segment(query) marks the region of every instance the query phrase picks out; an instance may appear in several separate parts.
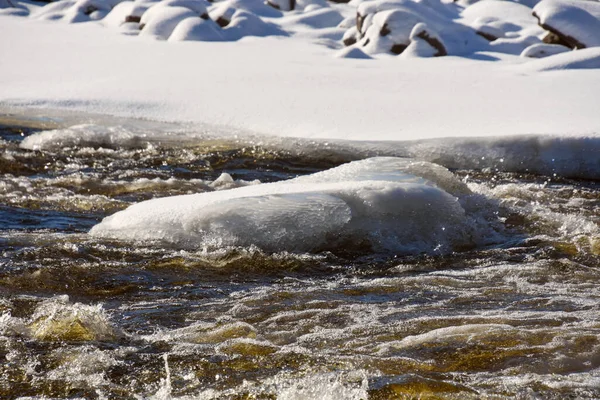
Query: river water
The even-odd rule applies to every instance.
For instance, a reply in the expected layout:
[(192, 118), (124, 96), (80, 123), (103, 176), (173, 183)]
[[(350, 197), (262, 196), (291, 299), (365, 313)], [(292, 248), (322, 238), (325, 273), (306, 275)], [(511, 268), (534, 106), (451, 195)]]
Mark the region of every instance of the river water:
[(494, 203), (504, 241), (442, 254), (372, 254), (362, 248), (312, 253), (264, 252), (256, 248), (227, 248), (209, 252), (92, 237), (86, 233), (105, 217), (129, 205), (150, 198), (227, 189), (243, 185), (277, 181), (321, 171), (361, 157), (359, 153), (333, 150), (301, 153), (271, 148), (265, 145), (210, 140), (66, 142), (31, 150), (19, 147), (24, 138), (51, 126), (3, 121), (0, 137), (0, 398), (173, 399), (576, 399), (600, 399), (600, 186), (597, 181), (479, 169), (451, 169), (474, 192)]

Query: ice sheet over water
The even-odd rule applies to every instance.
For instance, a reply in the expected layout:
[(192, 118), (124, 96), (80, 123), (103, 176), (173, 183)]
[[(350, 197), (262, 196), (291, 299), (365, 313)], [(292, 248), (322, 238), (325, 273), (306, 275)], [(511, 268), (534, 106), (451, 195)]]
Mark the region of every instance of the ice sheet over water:
[(430, 163), (391, 157), (379, 157), (349, 163), (327, 171), (286, 181), (216, 192), (156, 199), (136, 204), (123, 211), (106, 218), (90, 231), (91, 236), (167, 243), (180, 247), (212, 250), (224, 246), (256, 246), (269, 251), (307, 251), (330, 250), (342, 246), (349, 248), (358, 247), (378, 252), (427, 253), (453, 250), (458, 247), (475, 245), (485, 240), (489, 234), (475, 215), (465, 211), (463, 205), (471, 194), (468, 188), (444, 168)]

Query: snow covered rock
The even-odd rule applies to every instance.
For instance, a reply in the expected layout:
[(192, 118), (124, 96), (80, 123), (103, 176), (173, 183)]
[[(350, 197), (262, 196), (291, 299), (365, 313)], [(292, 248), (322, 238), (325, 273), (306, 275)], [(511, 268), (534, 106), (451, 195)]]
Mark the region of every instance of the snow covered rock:
[(167, 40), (173, 31), (180, 22), (188, 18), (196, 18), (200, 19), (197, 13), (185, 7), (174, 7), (157, 5), (149, 9), (143, 15), (140, 22), (140, 36), (149, 36), (161, 40)]
[(232, 7), (226, 6), (227, 7), (220, 6), (222, 7), (218, 7), (209, 14), (212, 20), (213, 20), (221, 27), (226, 27), (230, 23), (232, 18), (236, 11), (236, 9)]
[(86, 22), (93, 20), (99, 20), (105, 17), (112, 9), (116, 5), (121, 1), (118, 0), (62, 0), (57, 2), (51, 3), (41, 8), (35, 15), (36, 18), (44, 20), (59, 20), (70, 23)]
[(263, 19), (252, 13), (244, 10), (237, 10), (233, 16), (230, 23), (223, 31), (226, 37), (226, 40), (235, 41), (247, 36), (265, 37), (268, 36), (287, 36), (287, 33), (274, 24), (264, 21)]
[[(283, 12), (272, 7), (259, 0), (226, 0), (216, 4), (210, 12), (211, 18), (216, 21), (215, 15), (223, 15), (225, 11), (230, 9), (235, 11), (239, 10), (243, 10), (261, 17), (274, 18), (279, 18), (283, 16)], [(228, 10), (230, 16), (234, 15)]]
[(533, 14), (538, 20), (540, 26), (548, 31), (552, 34), (543, 41), (548, 43), (559, 44), (578, 49), (590, 47), (600, 46), (600, 2), (583, 0), (543, 0), (534, 7)]
[(528, 47), (521, 53), (520, 57), (535, 58), (543, 58), (557, 54), (568, 52), (572, 50), (567, 47), (561, 45), (549, 44), (542, 43), (540, 44), (535, 44)]
[(164, 0), (159, 3), (163, 6), (178, 7), (184, 7), (189, 9), (197, 13), (200, 18), (207, 19), (209, 18), (208, 12), (207, 8), (211, 5), (207, 1), (201, 0)]
[(352, 162), (327, 171), (282, 182), (250, 186), (223, 191), (156, 199), (136, 204), (103, 220), (90, 231), (91, 236), (129, 240), (156, 242), (185, 248), (213, 250), (229, 246), (257, 246), (268, 251), (317, 251), (361, 247), (377, 252), (429, 253), (452, 250), (472, 243), (474, 237), (480, 238), (478, 220), (467, 213), (460, 200), (471, 195), (469, 189), (445, 168), (429, 163), (389, 157)]
[(531, 36), (539, 35), (543, 33), (542, 29), (537, 26), (537, 20), (533, 17), (531, 8), (511, 1), (493, 0), (486, 0), (474, 4), (466, 8), (461, 15), (463, 21), (468, 25), (474, 28), (478, 34), (491, 41), (509, 36), (527, 30), (527, 34)]
[(435, 57), (448, 55), (446, 49), (443, 43), (437, 34), (437, 33), (428, 28), (425, 23), (418, 23), (413, 29), (410, 35), (410, 44), (402, 54), (405, 57)]
[(417, 2), (410, 0), (376, 0), (360, 3), (357, 9), (356, 30), (352, 28), (348, 30), (344, 36), (344, 41), (347, 45), (352, 43), (354, 39), (358, 40), (358, 45), (363, 46), (368, 54), (387, 53), (400, 54), (411, 44), (410, 35), (416, 25), (420, 23), (425, 23), (438, 39), (444, 38), (446, 54), (459, 55), (469, 54), (475, 51), (487, 49), (487, 42), (475, 33), (473, 29), (455, 21), (459, 16), (455, 10), (436, 0)]
[(315, 8), (307, 7), (304, 12), (290, 16), (286, 16), (285, 21), (280, 22), (284, 28), (296, 25), (302, 25), (317, 29), (335, 27), (344, 20), (343, 16), (337, 11), (331, 8)]
[(187, 18), (180, 22), (173, 31), (168, 40), (171, 41), (222, 41), (226, 40), (220, 27), (213, 21), (209, 19), (208, 20), (200, 18), (190, 17), (192, 18)]

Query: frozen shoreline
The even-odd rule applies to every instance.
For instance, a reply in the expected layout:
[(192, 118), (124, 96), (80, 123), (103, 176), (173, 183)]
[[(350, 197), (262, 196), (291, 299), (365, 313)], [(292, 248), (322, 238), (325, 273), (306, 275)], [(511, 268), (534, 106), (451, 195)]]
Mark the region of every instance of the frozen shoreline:
[[(543, 134), (599, 136), (600, 124), (596, 104), (600, 86), (600, 72), (596, 69), (580, 69), (540, 72), (534, 67), (550, 59), (525, 62), (522, 58), (505, 55), (502, 61), (483, 61), (466, 58), (404, 59), (385, 57), (375, 60), (338, 59), (331, 56), (331, 50), (301, 38), (246, 38), (234, 43), (187, 42), (171, 43), (118, 35), (92, 23), (69, 25), (53, 22), (2, 16), (0, 20), (0, 52), (4, 55), (0, 67), (0, 107), (48, 108), (153, 120), (187, 122), (275, 136), (290, 137), (391, 141), (449, 137)], [(590, 54), (598, 49), (585, 49), (575, 53)], [(480, 54), (482, 59), (500, 56), (495, 54)]]

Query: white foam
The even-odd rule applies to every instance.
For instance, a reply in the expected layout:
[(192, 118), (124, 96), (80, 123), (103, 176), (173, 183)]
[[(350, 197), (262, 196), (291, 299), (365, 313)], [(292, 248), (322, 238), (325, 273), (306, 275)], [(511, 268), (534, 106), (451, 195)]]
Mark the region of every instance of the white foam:
[(412, 253), (448, 251), (457, 246), (472, 244), (474, 222), (465, 212), (457, 196), (468, 196), (468, 189), (441, 167), (399, 158), (373, 158), (344, 165), (325, 172), (276, 183), (258, 185), (224, 191), (150, 200), (136, 204), (123, 211), (106, 218), (89, 232), (92, 236), (130, 240), (157, 241), (185, 248), (216, 249), (226, 246), (256, 246), (271, 251), (311, 251), (334, 248), (351, 243), (368, 247), (377, 252), (399, 252)]

